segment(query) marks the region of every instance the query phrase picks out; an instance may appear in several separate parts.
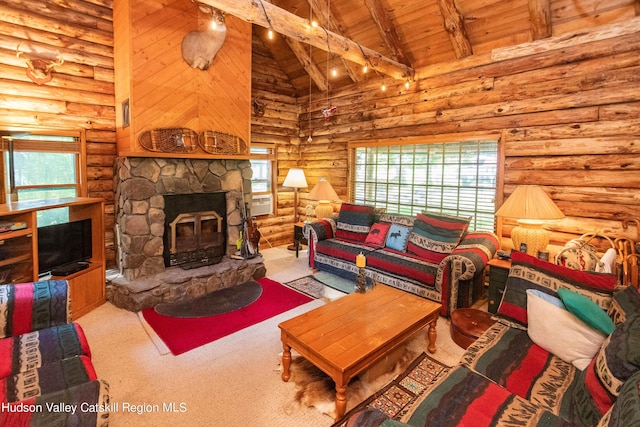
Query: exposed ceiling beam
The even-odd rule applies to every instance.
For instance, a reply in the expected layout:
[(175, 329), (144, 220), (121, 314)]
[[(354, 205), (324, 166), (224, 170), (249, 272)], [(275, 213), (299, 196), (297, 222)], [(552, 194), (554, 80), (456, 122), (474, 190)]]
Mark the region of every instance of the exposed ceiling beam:
[(309, 51), (308, 46), (295, 40), (285, 37), (285, 40), (294, 54), (298, 59), (303, 67), (318, 89), (325, 92), (327, 89), (327, 85), (325, 80), (325, 76), (313, 62)]
[(300, 42), (310, 44), (315, 47), (333, 53), (350, 61), (363, 65), (367, 63), (377, 71), (397, 79), (404, 79), (413, 75), (414, 71), (408, 66), (386, 57), (347, 38), (320, 27), (312, 27), (309, 21), (286, 11), (266, 1), (210, 0), (197, 0), (201, 3), (214, 7), (248, 22), (267, 28), (271, 27), (275, 31)]
[(473, 54), (472, 46), (467, 34), (464, 24), (464, 19), (457, 8), (454, 0), (438, 0), (438, 4), (442, 15), (445, 29), (448, 34), (457, 59), (464, 58)]
[(552, 34), (551, 11), (550, 0), (529, 0), (528, 3), (531, 26), (532, 40), (538, 40), (543, 39), (551, 36)]
[(381, 4), (380, 0), (365, 0), (365, 4), (378, 28), (383, 41), (392, 53), (393, 57), (398, 61), (405, 64), (411, 64), (411, 61), (406, 57), (405, 50), (395, 29), (395, 28)]
[[(313, 12), (317, 17), (320, 25), (335, 33), (346, 37), (344, 33), (336, 22), (331, 16), (328, 5), (328, 2), (322, 2), (318, 0), (308, 0)], [(362, 72), (360, 67), (359, 71), (354, 63), (345, 59), (344, 57), (340, 57), (341, 60), (349, 76), (353, 82), (361, 81)]]

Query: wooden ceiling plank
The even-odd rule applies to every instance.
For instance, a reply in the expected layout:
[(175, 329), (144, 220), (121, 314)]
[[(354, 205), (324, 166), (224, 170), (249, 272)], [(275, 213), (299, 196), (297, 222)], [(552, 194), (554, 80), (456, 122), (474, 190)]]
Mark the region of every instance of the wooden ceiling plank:
[(532, 40), (539, 40), (552, 36), (552, 32), (551, 9), (550, 0), (529, 0), (528, 2), (531, 26)]
[[(341, 30), (340, 27), (334, 18), (332, 18), (329, 9), (328, 4), (324, 2), (320, 2), (319, 0), (308, 0), (310, 6), (317, 16), (320, 25), (325, 27), (335, 33), (347, 37)], [(340, 57), (350, 79), (354, 82), (360, 81), (361, 77), (361, 73), (356, 68), (355, 64), (347, 60), (343, 57)]]
[(443, 18), (444, 27), (448, 34), (456, 56), (458, 59), (473, 55), (473, 49), (465, 28), (463, 17), (457, 8), (454, 0), (438, 0), (438, 4)]
[(309, 44), (324, 51), (330, 51), (341, 57), (361, 65), (368, 63), (381, 73), (397, 79), (405, 79), (413, 75), (414, 71), (408, 66), (386, 57), (378, 52), (363, 46), (347, 38), (320, 27), (312, 27), (309, 21), (282, 9), (266, 1), (248, 2), (239, 2), (235, 0), (199, 0), (199, 2), (214, 7), (248, 22), (267, 28), (271, 27), (274, 31), (298, 41)]
[(379, 0), (365, 0), (365, 4), (378, 28), (381, 36), (384, 42), (387, 46), (395, 59), (399, 62), (409, 65), (412, 64), (405, 52), (406, 51), (402, 43), (394, 26)]
[(309, 76), (313, 81), (318, 89), (326, 92), (327, 88), (325, 77), (318, 67), (313, 62), (308, 50), (306, 46), (296, 40), (286, 37), (285, 40)]

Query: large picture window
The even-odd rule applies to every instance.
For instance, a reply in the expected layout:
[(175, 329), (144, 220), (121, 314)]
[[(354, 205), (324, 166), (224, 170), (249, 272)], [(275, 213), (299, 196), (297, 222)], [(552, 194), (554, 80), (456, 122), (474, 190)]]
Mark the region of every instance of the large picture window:
[(367, 204), (384, 209), (388, 212), (414, 215), (425, 210), (459, 216), (468, 216), (473, 217), (469, 228), (477, 230), (494, 230), (494, 220), (497, 176), (498, 140), (477, 140), (479, 141), (447, 142), (386, 146), (376, 145), (353, 147), (352, 156), (353, 163), (351, 181), (352, 197), (355, 203)]

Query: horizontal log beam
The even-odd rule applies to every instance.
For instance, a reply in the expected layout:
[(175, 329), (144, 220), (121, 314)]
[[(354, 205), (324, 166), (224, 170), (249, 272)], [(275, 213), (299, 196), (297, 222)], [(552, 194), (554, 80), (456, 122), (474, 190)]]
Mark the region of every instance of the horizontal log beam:
[(378, 52), (363, 46), (347, 38), (320, 27), (313, 27), (308, 20), (286, 11), (270, 3), (266, 0), (258, 0), (250, 2), (239, 2), (235, 0), (200, 0), (198, 2), (214, 7), (248, 22), (267, 28), (271, 28), (276, 32), (300, 42), (309, 44), (319, 49), (330, 52), (355, 63), (363, 65), (368, 64), (373, 67), (379, 72), (397, 79), (405, 79), (414, 75), (414, 71), (409, 66), (400, 63), (384, 56)]

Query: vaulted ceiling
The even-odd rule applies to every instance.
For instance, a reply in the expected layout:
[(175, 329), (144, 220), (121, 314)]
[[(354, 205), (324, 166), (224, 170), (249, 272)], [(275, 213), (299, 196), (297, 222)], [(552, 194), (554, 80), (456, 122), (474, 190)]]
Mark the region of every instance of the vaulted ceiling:
[[(601, 26), (635, 19), (640, 13), (640, 0), (254, 0), (250, 1), (226, 0), (199, 0), (254, 24), (254, 31), (263, 41), (288, 77), (300, 96), (319, 91), (323, 92), (345, 87), (354, 83), (373, 80), (412, 80), (417, 70), (442, 64), (446, 64), (501, 48), (587, 30)], [(309, 21), (316, 21), (319, 27), (310, 27)], [(368, 73), (363, 73), (364, 63), (368, 65)], [(269, 29), (273, 30), (273, 38), (269, 38)]]

